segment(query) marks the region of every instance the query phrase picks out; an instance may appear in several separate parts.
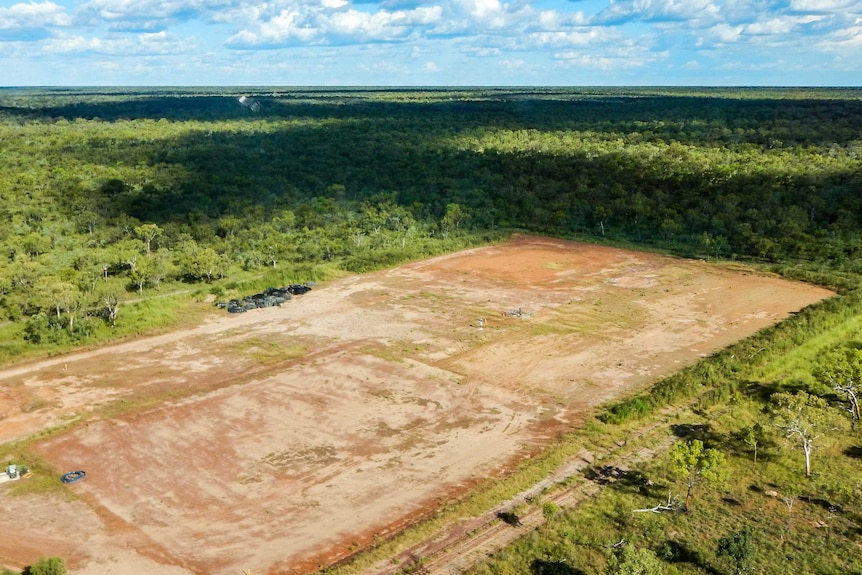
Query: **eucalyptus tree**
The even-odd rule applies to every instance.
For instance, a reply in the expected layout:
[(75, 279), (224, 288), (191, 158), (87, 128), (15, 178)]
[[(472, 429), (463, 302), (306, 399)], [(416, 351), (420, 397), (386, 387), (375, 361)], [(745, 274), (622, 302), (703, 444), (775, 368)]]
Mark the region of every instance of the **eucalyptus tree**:
[(845, 348), (828, 353), (815, 373), (818, 380), (830, 387), (846, 401), (846, 410), (850, 413), (851, 424), (854, 428), (862, 416), (860, 409), (860, 395), (862, 395), (862, 350), (855, 348)]
[(145, 252), (148, 256), (152, 250), (152, 243), (163, 231), (158, 225), (151, 223), (147, 223), (134, 227), (134, 233), (139, 239), (144, 242), (145, 248)]
[(670, 453), (670, 460), (671, 470), (677, 475), (684, 479), (686, 486), (686, 495), (683, 510), (688, 511), (693, 488), (701, 483), (718, 484), (726, 480), (728, 473), (724, 454), (713, 448), (705, 448), (702, 441), (696, 439), (689, 441), (676, 443)]
[(717, 552), (719, 556), (724, 556), (728, 557), (733, 561), (736, 575), (741, 575), (750, 565), (756, 550), (751, 529), (747, 527), (729, 533), (720, 539), (717, 546)]
[(844, 420), (840, 416), (836, 416), (835, 410), (830, 408), (827, 402), (824, 398), (802, 391), (793, 394), (789, 393), (777, 393), (772, 396), (773, 412), (773, 423), (783, 434), (787, 440), (795, 440), (804, 454), (805, 470), (806, 477), (811, 477), (811, 456), (815, 445), (827, 434), (839, 430)]

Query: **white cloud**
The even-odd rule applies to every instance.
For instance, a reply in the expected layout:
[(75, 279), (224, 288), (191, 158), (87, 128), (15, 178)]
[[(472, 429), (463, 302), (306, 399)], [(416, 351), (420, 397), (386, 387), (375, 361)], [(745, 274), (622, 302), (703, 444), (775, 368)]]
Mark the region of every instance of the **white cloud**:
[(703, 36), (699, 37), (697, 41), (697, 46), (702, 47), (708, 45), (731, 43), (736, 43), (741, 39), (744, 28), (742, 25), (732, 26), (728, 24), (722, 23), (714, 26), (704, 32)]
[(119, 56), (161, 55), (191, 53), (195, 48), (194, 44), (164, 32), (133, 35), (112, 36), (103, 38), (74, 35), (56, 37), (45, 41), (42, 47), (43, 53), (56, 55), (63, 54), (95, 54)]
[(528, 65), (526, 61), (522, 59), (505, 59), (500, 62), (500, 65), (504, 68), (510, 70), (524, 70), (528, 68)]
[[(745, 69), (746, 61), (786, 59), (792, 63), (821, 61), (840, 70), (860, 69), (862, 48), (862, 0), (593, 0), (586, 2), (523, 0), (53, 0), (6, 0), (17, 3), (0, 8), (0, 54), (53, 55), (100, 55), (89, 62), (108, 62), (115, 54), (121, 62), (140, 64), (146, 58), (166, 60), (165, 54), (189, 54), (176, 60), (191, 70), (197, 65), (211, 73), (222, 71), (235, 83), (251, 77), (246, 70), (278, 70), (317, 72), (349, 69), (347, 76), (324, 75), (328, 83), (341, 79), (398, 77), (413, 78), (425, 72), (428, 78), (470, 79), (507, 78), (508, 71), (546, 71), (560, 65), (572, 69), (597, 70), (645, 68), (674, 58), (664, 69), (701, 69), (704, 78), (721, 63)], [(256, 58), (256, 67), (246, 64), (250, 57)], [(271, 50), (252, 55), (251, 50)], [(177, 77), (173, 67), (167, 77)]]
[(862, 3), (858, 0), (790, 0), (790, 10), (800, 12), (827, 13), (852, 10), (857, 11), (862, 11)]
[(711, 0), (610, 0), (610, 4), (596, 16), (595, 22), (601, 24), (622, 23), (628, 21), (698, 21), (703, 20), (714, 21), (718, 16), (721, 7)]
[(746, 26), (744, 29), (746, 34), (759, 35), (780, 35), (790, 33), (799, 22), (799, 18), (781, 17), (760, 22), (756, 22)]
[[(818, 40), (815, 47), (818, 51), (843, 56), (840, 61), (842, 62), (841, 67), (854, 69), (862, 72), (862, 60), (858, 57), (862, 52), (862, 20), (854, 26), (849, 26), (832, 32)], [(845, 59), (852, 64), (846, 65), (843, 63)]]
[(24, 28), (63, 26), (69, 26), (72, 22), (70, 16), (66, 13), (64, 8), (52, 2), (45, 2), (39, 3), (31, 2), (15, 4), (9, 7), (0, 7), (0, 30), (8, 30)]
[(619, 56), (595, 54), (586, 53), (578, 51), (563, 51), (554, 54), (554, 57), (559, 60), (568, 67), (578, 67), (608, 71), (629, 68), (641, 68), (647, 66), (655, 61), (661, 55), (632, 54), (628, 56)]
[(239, 5), (244, 5), (246, 1), (226, 0), (89, 0), (79, 8), (82, 13), (95, 15), (106, 20), (127, 19), (136, 19), (140, 18), (149, 19), (172, 18), (180, 16), (190, 18)]
[(753, 22), (741, 24), (720, 23), (699, 32), (697, 45), (703, 47), (708, 46), (719, 47), (730, 44), (755, 44), (761, 47), (783, 48), (794, 46), (800, 49), (817, 50), (831, 39), (848, 35), (852, 36), (853, 25), (846, 16), (842, 17), (800, 13), (798, 14), (783, 14)]
[(503, 52), (498, 46), (494, 46), (475, 45), (477, 46), (466, 46), (460, 49), (461, 53), (481, 58), (495, 57), (503, 54)]
[(577, 46), (585, 47), (590, 46), (597, 48), (601, 45), (607, 45), (608, 43), (621, 40), (621, 36), (609, 30), (594, 27), (564, 31), (542, 32), (531, 34), (527, 37), (530, 44), (536, 47), (551, 47), (555, 48)]
[(408, 35), (412, 27), (432, 24), (440, 20), (440, 7), (426, 8), (421, 7), (408, 11), (389, 12), (384, 10), (373, 13), (362, 12), (355, 10), (340, 11), (321, 18), (321, 22), (327, 33), (349, 37), (355, 40), (393, 40)]
[(321, 32), (307, 23), (300, 12), (295, 9), (285, 9), (273, 17), (256, 25), (251, 29), (242, 30), (237, 33), (227, 40), (227, 44), (242, 47), (252, 47), (266, 45), (278, 45), (287, 43), (293, 40), (301, 42), (317, 42)]
[(418, 28), (426, 28), (438, 24), (443, 16), (440, 6), (418, 7), (408, 10), (390, 11), (386, 10), (362, 11), (349, 7), (342, 9), (344, 5), (337, 0), (324, 0), (316, 5), (295, 6), (267, 19), (264, 12), (257, 7), (245, 11), (246, 22), (241, 30), (228, 39), (228, 45), (244, 48), (285, 46), (300, 43), (357, 43), (371, 41), (394, 41), (406, 39)]
[(459, 6), (475, 20), (481, 22), (495, 20), (499, 19), (504, 12), (503, 6), (499, 0), (455, 0), (455, 3)]

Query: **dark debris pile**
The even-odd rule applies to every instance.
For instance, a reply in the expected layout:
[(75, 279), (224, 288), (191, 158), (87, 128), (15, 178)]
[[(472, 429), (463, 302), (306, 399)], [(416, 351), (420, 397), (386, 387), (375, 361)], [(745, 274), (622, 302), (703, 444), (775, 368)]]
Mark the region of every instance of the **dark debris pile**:
[(284, 303), (290, 300), (292, 296), (304, 294), (311, 290), (315, 283), (313, 282), (307, 282), (302, 284), (292, 284), (288, 286), (279, 288), (268, 288), (262, 292), (244, 297), (241, 299), (232, 299), (226, 303), (222, 302), (216, 303), (217, 307), (225, 309), (230, 313), (244, 313), (253, 309), (279, 306)]

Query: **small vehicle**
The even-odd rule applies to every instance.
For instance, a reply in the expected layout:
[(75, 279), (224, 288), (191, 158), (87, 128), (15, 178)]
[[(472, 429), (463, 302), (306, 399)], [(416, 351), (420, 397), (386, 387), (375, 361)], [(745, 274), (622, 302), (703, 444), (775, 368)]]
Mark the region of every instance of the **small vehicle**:
[(64, 483), (72, 483), (83, 480), (86, 476), (86, 472), (82, 470), (78, 470), (65, 473), (61, 476), (61, 481)]

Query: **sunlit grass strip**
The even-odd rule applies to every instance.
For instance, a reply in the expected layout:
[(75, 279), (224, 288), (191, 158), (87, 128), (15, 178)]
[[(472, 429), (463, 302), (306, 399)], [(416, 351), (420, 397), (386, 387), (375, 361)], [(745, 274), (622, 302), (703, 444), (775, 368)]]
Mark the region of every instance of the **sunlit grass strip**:
[(785, 380), (791, 378), (800, 382), (809, 383), (813, 381), (811, 370), (823, 353), (837, 346), (857, 340), (862, 336), (862, 314), (849, 318), (819, 333), (813, 333), (797, 346), (759, 368), (752, 371), (751, 378), (764, 382), (772, 382)]

